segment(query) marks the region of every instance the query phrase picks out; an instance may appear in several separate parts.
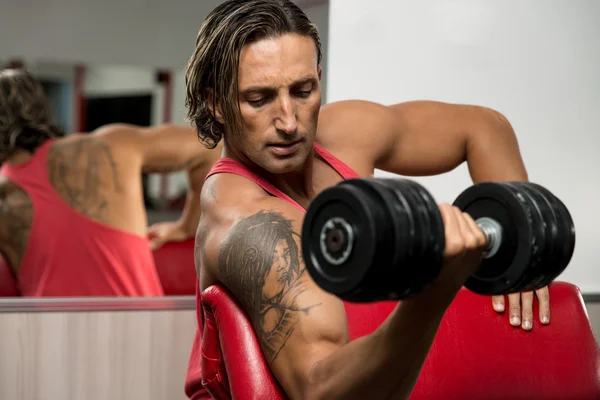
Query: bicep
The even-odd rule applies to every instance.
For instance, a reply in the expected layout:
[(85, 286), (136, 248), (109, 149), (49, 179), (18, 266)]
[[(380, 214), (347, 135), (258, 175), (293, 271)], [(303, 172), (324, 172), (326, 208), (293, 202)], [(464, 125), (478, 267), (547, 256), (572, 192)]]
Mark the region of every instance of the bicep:
[(305, 390), (312, 364), (323, 359), (348, 340), (345, 311), (342, 301), (318, 288), (306, 270), (302, 257), (300, 231), (302, 214), (291, 210), (263, 209), (252, 213), (233, 224), (219, 247), (218, 262), (218, 274), (221, 281), (231, 290), (247, 312), (252, 322), (266, 359), (275, 375), (291, 398)]
[(356, 154), (354, 158), (365, 160), (370, 168), (375, 168), (402, 175), (427, 175), (445, 172), (454, 168), (464, 160), (466, 140), (461, 130), (464, 126), (466, 108), (438, 102), (422, 101), (407, 102), (388, 106), (368, 101), (344, 101), (324, 106), (318, 128), (325, 134), (318, 138), (329, 149), (336, 149), (346, 154)]
[(485, 108), (476, 106), (429, 101), (413, 101), (397, 104), (387, 107), (388, 113), (385, 126), (380, 127), (386, 146), (380, 149), (376, 162), (376, 168), (404, 175), (434, 175), (451, 171), (466, 160), (468, 140), (470, 136), (478, 133), (485, 134), (485, 130), (490, 126), (489, 120), (495, 118), (493, 111)]

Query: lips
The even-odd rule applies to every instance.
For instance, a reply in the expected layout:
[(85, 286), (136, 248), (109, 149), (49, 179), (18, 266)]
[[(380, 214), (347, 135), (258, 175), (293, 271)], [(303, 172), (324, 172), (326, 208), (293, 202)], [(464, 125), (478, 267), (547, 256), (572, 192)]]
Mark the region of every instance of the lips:
[(284, 143), (277, 143), (268, 145), (269, 149), (275, 154), (281, 156), (288, 156), (294, 153), (300, 148), (301, 141), (294, 141), (296, 142)]

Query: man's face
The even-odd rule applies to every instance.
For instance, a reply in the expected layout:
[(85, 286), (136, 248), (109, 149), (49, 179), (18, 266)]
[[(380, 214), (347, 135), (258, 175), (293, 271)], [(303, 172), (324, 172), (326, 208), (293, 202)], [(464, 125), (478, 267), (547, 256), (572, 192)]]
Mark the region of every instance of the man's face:
[(321, 100), (320, 77), (321, 71), (317, 63), (317, 49), (311, 37), (288, 34), (280, 37), (262, 40), (244, 47), (240, 55), (238, 88), (240, 107), (243, 124), (243, 132), (235, 137), (235, 147), (254, 163), (271, 173), (281, 174), (299, 170), (304, 164), (311, 151), (316, 132)]

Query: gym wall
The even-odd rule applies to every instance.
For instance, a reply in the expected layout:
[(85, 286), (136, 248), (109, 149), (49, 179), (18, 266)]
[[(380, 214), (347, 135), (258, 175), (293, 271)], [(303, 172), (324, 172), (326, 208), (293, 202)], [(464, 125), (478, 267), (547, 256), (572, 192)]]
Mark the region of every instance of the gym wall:
[[(517, 134), (530, 179), (548, 188), (566, 203), (573, 216), (577, 232), (576, 249), (570, 265), (558, 279), (576, 283), (585, 294), (600, 293), (600, 255), (597, 244), (600, 209), (596, 204), (600, 193), (600, 135), (600, 81), (597, 74), (600, 69), (600, 26), (596, 23), (600, 10), (600, 2), (593, 0), (552, 1), (516, 0), (479, 1), (475, 0), (431, 0), (421, 1), (397, 0), (330, 0), (328, 72), (328, 102), (357, 97), (389, 104), (422, 99), (483, 105), (500, 111), (510, 120)], [(450, 173), (440, 176), (415, 179), (430, 189), (438, 201), (451, 202), (472, 182), (465, 165)], [(385, 172), (377, 171), (376, 176), (386, 176)]]
[(0, 55), (5, 56), (42, 59), (73, 63), (153, 66), (157, 68), (178, 68), (186, 62), (194, 46), (197, 31), (204, 16), (220, 2), (219, 0), (180, 0), (175, 4), (158, 0), (110, 0), (102, 1), (54, 0), (50, 1), (3, 1), (0, 16)]

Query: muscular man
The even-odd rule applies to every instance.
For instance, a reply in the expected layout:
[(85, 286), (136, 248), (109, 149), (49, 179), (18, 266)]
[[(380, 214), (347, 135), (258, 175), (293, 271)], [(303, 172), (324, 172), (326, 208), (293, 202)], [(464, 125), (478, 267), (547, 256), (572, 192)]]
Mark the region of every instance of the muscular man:
[(161, 225), (156, 231), (158, 241), (179, 240), (194, 236), (199, 218), (199, 194), (205, 175), (219, 155), (219, 149), (209, 150), (200, 146), (193, 128), (162, 125), (150, 129), (124, 125), (109, 125), (89, 134), (75, 134), (64, 137), (61, 131), (51, 124), (50, 103), (38, 81), (26, 71), (9, 69), (0, 72), (0, 207), (0, 251), (7, 260), (16, 278), (22, 296), (159, 296), (163, 294), (147, 236), (147, 221), (141, 184), (142, 172), (164, 172), (188, 169), (190, 190), (184, 211), (179, 221)]
[[(317, 29), (297, 6), (287, 0), (228, 0), (212, 11), (200, 29), (195, 49), (187, 68), (188, 116), (198, 129), (199, 136), (209, 148), (224, 140), (223, 156), (210, 173), (201, 195), (202, 214), (198, 230), (196, 260), (201, 290), (218, 283), (227, 287), (240, 302), (251, 319), (266, 358), (277, 380), (291, 399), (407, 398), (415, 383), (445, 311), (462, 285), (478, 266), (485, 240), (472, 218), (450, 205), (441, 203), (447, 244), (442, 272), (431, 288), (417, 298), (400, 302), (385, 322), (372, 334), (349, 342), (343, 301), (319, 289), (307, 273), (302, 260), (300, 234), (304, 211), (316, 194), (348, 177), (372, 177), (375, 168), (407, 176), (444, 174), (466, 161), (474, 182), (528, 179), (515, 134), (505, 116), (485, 107), (418, 101), (386, 106), (366, 101), (343, 101), (321, 107), (321, 49)], [(510, 296), (511, 323), (531, 330), (533, 293)], [(190, 359), (187, 386), (188, 397), (198, 397), (198, 360)], [(548, 293), (546, 288), (539, 291), (541, 321), (549, 321)], [(503, 305), (501, 296), (493, 300)]]

